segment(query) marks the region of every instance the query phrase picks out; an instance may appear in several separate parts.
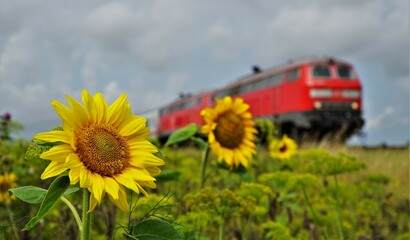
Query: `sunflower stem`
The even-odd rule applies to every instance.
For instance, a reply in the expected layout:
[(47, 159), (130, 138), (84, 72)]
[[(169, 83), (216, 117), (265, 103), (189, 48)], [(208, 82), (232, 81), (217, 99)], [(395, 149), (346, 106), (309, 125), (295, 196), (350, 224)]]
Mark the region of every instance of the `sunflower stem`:
[(69, 200), (62, 196), (60, 199), (68, 206), (72, 213), (76, 221), (78, 228), (81, 233), (82, 230), (82, 223), (78, 213), (75, 208)]
[[(316, 214), (310, 201), (306, 191), (305, 188), (302, 188), (303, 193), (305, 200), (312, 215), (314, 219), (314, 221), (317, 227), (319, 228), (319, 220)], [(325, 230), (323, 234), (325, 239), (327, 240), (329, 239)]]
[(339, 239), (343, 240), (344, 239), (343, 224), (343, 219), (341, 209), (340, 194), (339, 190), (339, 186), (338, 182), (337, 175), (334, 175), (334, 178), (336, 190), (336, 199), (337, 207), (338, 221)]
[(208, 159), (209, 153), (209, 144), (206, 144), (205, 149), (203, 151), (202, 155), (201, 172), (201, 176), (200, 189), (203, 189), (205, 183), (206, 173), (206, 167)]
[(91, 217), (91, 213), (88, 213), (89, 208), (89, 204), (90, 192), (89, 193), (88, 189), (83, 189), (83, 200), (82, 219), (81, 239), (82, 240), (89, 240), (90, 230)]
[(19, 238), (19, 235), (16, 227), (15, 222), (13, 218), (12, 212), (9, 206), (6, 203), (6, 206), (10, 222), (10, 223), (12, 227), (14, 236), (16, 240), (20, 239)]
[(222, 216), (219, 222), (218, 231), (218, 238), (219, 240), (223, 240), (223, 226), (224, 222)]

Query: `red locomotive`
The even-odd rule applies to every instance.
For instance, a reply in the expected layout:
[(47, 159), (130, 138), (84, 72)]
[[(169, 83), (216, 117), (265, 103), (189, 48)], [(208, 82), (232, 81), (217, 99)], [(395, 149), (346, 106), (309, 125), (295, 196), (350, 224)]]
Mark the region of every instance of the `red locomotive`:
[(343, 141), (350, 136), (360, 130), (364, 123), (361, 113), (362, 107), (362, 94), (360, 81), (352, 65), (343, 61), (327, 57), (291, 61), (286, 64), (264, 70), (254, 67), (253, 74), (245, 76), (222, 88), (193, 95), (182, 96), (177, 100), (159, 109), (158, 127), (156, 131), (157, 135), (162, 140), (174, 131), (191, 123), (202, 125), (203, 121), (200, 115), (202, 109), (213, 105), (215, 98), (221, 98), (228, 95), (242, 97), (250, 106), (250, 111), (255, 118), (267, 118), (272, 120), (276, 125), (280, 133), (285, 133), (294, 138), (300, 138), (300, 136), (314, 136), (317, 140), (328, 134), (336, 135)]

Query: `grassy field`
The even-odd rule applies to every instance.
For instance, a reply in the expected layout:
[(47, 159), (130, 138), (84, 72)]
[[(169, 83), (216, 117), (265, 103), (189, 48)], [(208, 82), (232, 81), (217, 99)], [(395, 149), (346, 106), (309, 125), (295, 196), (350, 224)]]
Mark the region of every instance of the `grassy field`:
[(395, 147), (369, 147), (355, 146), (339, 145), (337, 144), (333, 145), (326, 142), (319, 144), (314, 144), (308, 143), (301, 147), (301, 149), (323, 148), (334, 154), (341, 152), (346, 153), (355, 157), (366, 164), (366, 169), (361, 170), (358, 172), (342, 176), (342, 180), (352, 183), (357, 182), (363, 175), (372, 174), (383, 174), (390, 177), (389, 189), (397, 196), (401, 198), (410, 197), (410, 150), (409, 146)]
[[(258, 146), (257, 155), (252, 165), (244, 172), (234, 173), (222, 168), (216, 164), (216, 157), (211, 154), (208, 163), (205, 186), (201, 189), (201, 162), (202, 152), (195, 147), (161, 148), (166, 165), (162, 168), (163, 172), (175, 171), (179, 174), (177, 179), (158, 180), (157, 189), (149, 190), (150, 198), (133, 196), (132, 203), (137, 203), (135, 210), (129, 215), (120, 211), (106, 200), (95, 210), (92, 233), (94, 239), (123, 239), (123, 233), (131, 221), (139, 221), (145, 217), (147, 213), (167, 219), (176, 226), (183, 239), (218, 239), (219, 234), (223, 233), (223, 239), (279, 239), (283, 240), (308, 239), (318, 240), (325, 239), (388, 239), (401, 240), (405, 239), (410, 230), (409, 187), (409, 147), (397, 148), (375, 148), (355, 147), (322, 143), (320, 144), (305, 144), (300, 147), (299, 155), (287, 162), (282, 162), (269, 156), (266, 146)], [(47, 188), (51, 181), (41, 181), (40, 176), (46, 166), (45, 162), (35, 158), (29, 160), (25, 155), (28, 142), (23, 141), (14, 141), (1, 145), (2, 164), (16, 174), (19, 186), (32, 185)], [(60, 207), (55, 209), (33, 230), (21, 233), (21, 237), (37, 239), (77, 239), (78, 233), (74, 219), (70, 215), (70, 210), (60, 203)], [(16, 199), (10, 207), (17, 229), (22, 229), (31, 217), (35, 215), (39, 205), (28, 205)], [(6, 209), (0, 208), (0, 238), (8, 239), (12, 234), (8, 218)], [(336, 174), (340, 184), (335, 184), (335, 175), (327, 172), (331, 162), (350, 165), (350, 169)], [(77, 206), (81, 203), (81, 194), (78, 192), (66, 197)], [(315, 165), (322, 156), (327, 156), (326, 161)]]
[[(360, 162), (365, 164), (365, 168), (338, 175), (342, 200), (345, 205), (342, 211), (346, 219), (350, 218), (350, 222), (346, 221), (345, 229), (350, 229), (351, 233), (346, 239), (353, 239), (360, 236), (373, 236), (373, 239), (382, 239), (383, 234), (390, 239), (395, 239), (396, 233), (392, 230), (386, 230), (388, 226), (399, 225), (402, 231), (408, 228), (407, 206), (409, 201), (409, 148), (379, 148), (351, 147), (344, 145), (332, 145), (327, 143), (319, 144), (304, 144), (300, 149), (301, 153), (321, 149), (329, 153), (333, 156), (338, 156), (339, 153), (354, 157)], [(182, 199), (187, 193), (198, 191), (199, 177), (200, 165), (201, 152), (193, 148), (173, 148), (164, 150), (168, 156), (168, 165), (165, 169), (181, 169), (180, 181), (162, 184), (158, 186), (175, 193), (178, 198)], [(244, 182), (261, 183), (258, 179), (262, 175), (271, 172), (283, 171), (283, 165), (277, 163), (273, 164), (266, 147), (259, 147), (257, 157), (248, 173), (240, 175), (221, 170), (215, 166), (215, 158), (210, 159), (213, 163), (209, 168), (210, 176), (207, 180), (207, 186), (211, 186), (216, 191), (223, 189), (241, 190)], [(335, 202), (333, 177), (320, 177), (321, 181), (328, 182), (329, 186), (321, 186), (322, 190), (318, 191), (313, 189), (308, 192), (314, 200), (321, 203), (316, 206), (321, 211), (334, 213), (327, 215), (328, 220), (322, 220), (324, 225), (328, 224), (330, 239), (340, 239), (337, 233), (335, 219)], [(291, 233), (298, 239), (305, 239), (300, 227), (296, 227), (290, 222), (283, 220), (287, 216), (281, 209), (278, 214), (279, 222), (290, 229)], [(300, 208), (306, 208), (302, 193), (290, 190), (290, 194), (296, 194), (299, 196), (289, 202), (296, 209), (293, 214), (301, 221), (302, 217)], [(369, 226), (376, 225), (380, 228), (382, 232), (373, 231), (370, 227), (365, 227), (366, 230), (360, 228), (356, 220), (368, 214), (367, 219)], [(280, 190), (272, 188), (276, 195), (289, 194), (288, 190)], [(296, 176), (301, 176), (296, 169), (300, 168), (297, 163), (290, 163), (290, 168), (294, 168)], [(386, 211), (391, 213), (387, 214), (383, 213), (372, 215), (371, 211)], [(366, 206), (379, 206), (368, 210)], [(400, 219), (399, 223), (391, 220), (395, 218)], [(322, 239), (322, 237), (317, 238), (312, 237), (306, 239)], [(288, 204), (283, 202), (281, 208)], [(365, 231), (372, 232), (366, 235)], [(387, 210), (387, 206), (392, 208)]]

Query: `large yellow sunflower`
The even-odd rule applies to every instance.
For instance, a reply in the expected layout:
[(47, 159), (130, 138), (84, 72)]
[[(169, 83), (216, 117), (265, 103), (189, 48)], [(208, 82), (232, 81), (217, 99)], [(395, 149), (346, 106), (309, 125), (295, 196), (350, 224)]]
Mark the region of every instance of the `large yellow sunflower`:
[(218, 161), (222, 162), (224, 161), (231, 169), (236, 168), (240, 165), (247, 168), (255, 151), (254, 134), (258, 132), (255, 128), (255, 124), (252, 119), (252, 115), (248, 112), (249, 106), (248, 104), (244, 103), (243, 99), (239, 98), (232, 99), (232, 98), (228, 96), (221, 99), (216, 99), (216, 105), (212, 108), (202, 109), (201, 114), (205, 122), (204, 126), (202, 126), (201, 132), (208, 135), (208, 140), (213, 153), (218, 156)]
[(63, 131), (55, 131), (40, 133), (33, 137), (37, 139), (48, 142), (56, 142), (60, 144), (41, 154), (40, 158), (52, 160), (41, 176), (42, 179), (53, 177), (68, 170), (71, 185), (79, 183), (80, 188), (87, 188), (90, 193), (90, 212), (99, 204), (106, 193), (114, 204), (124, 211), (129, 210), (124, 186), (138, 193), (147, 194), (143, 187), (156, 188), (153, 176), (160, 173), (158, 166), (165, 164), (162, 160), (153, 155), (158, 150), (146, 138), (150, 130), (146, 126), (146, 119), (132, 114), (130, 108), (130, 104), (126, 102), (127, 95), (123, 94), (115, 102), (108, 106), (102, 94), (98, 93), (93, 96), (87, 91), (83, 90), (82, 97), (83, 104), (66, 95), (70, 108), (57, 101), (50, 102), (63, 122)]
[(276, 157), (282, 160), (286, 160), (291, 158), (296, 152), (297, 150), (297, 146), (296, 142), (285, 134), (282, 139), (276, 139), (272, 141), (269, 145), (270, 151), (270, 153), (272, 157)]
[(16, 177), (14, 173), (5, 173), (4, 175), (0, 175), (0, 203), (5, 203), (3, 204), (8, 205), (12, 202), (10, 201), (16, 197), (14, 195), (10, 196), (8, 190), (16, 186), (15, 181), (15, 177)]

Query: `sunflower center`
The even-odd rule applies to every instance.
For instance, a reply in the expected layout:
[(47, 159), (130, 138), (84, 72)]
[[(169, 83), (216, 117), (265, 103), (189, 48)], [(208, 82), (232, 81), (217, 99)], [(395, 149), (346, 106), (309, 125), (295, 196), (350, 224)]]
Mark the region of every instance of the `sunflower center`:
[(288, 145), (284, 144), (279, 148), (279, 152), (281, 152), (282, 153), (287, 151), (287, 146)]
[(5, 181), (4, 181), (0, 183), (0, 192), (7, 192), (10, 187), (11, 187), (9, 183)]
[(80, 132), (77, 137), (77, 153), (84, 165), (92, 172), (105, 176), (111, 176), (121, 172), (127, 162), (129, 155), (126, 142), (118, 133), (116, 129), (108, 125), (91, 125)]
[(231, 111), (227, 111), (219, 116), (216, 121), (217, 125), (214, 131), (215, 137), (216, 139), (223, 147), (232, 149), (238, 147), (242, 141), (244, 136), (244, 125), (242, 119), (236, 114)]

